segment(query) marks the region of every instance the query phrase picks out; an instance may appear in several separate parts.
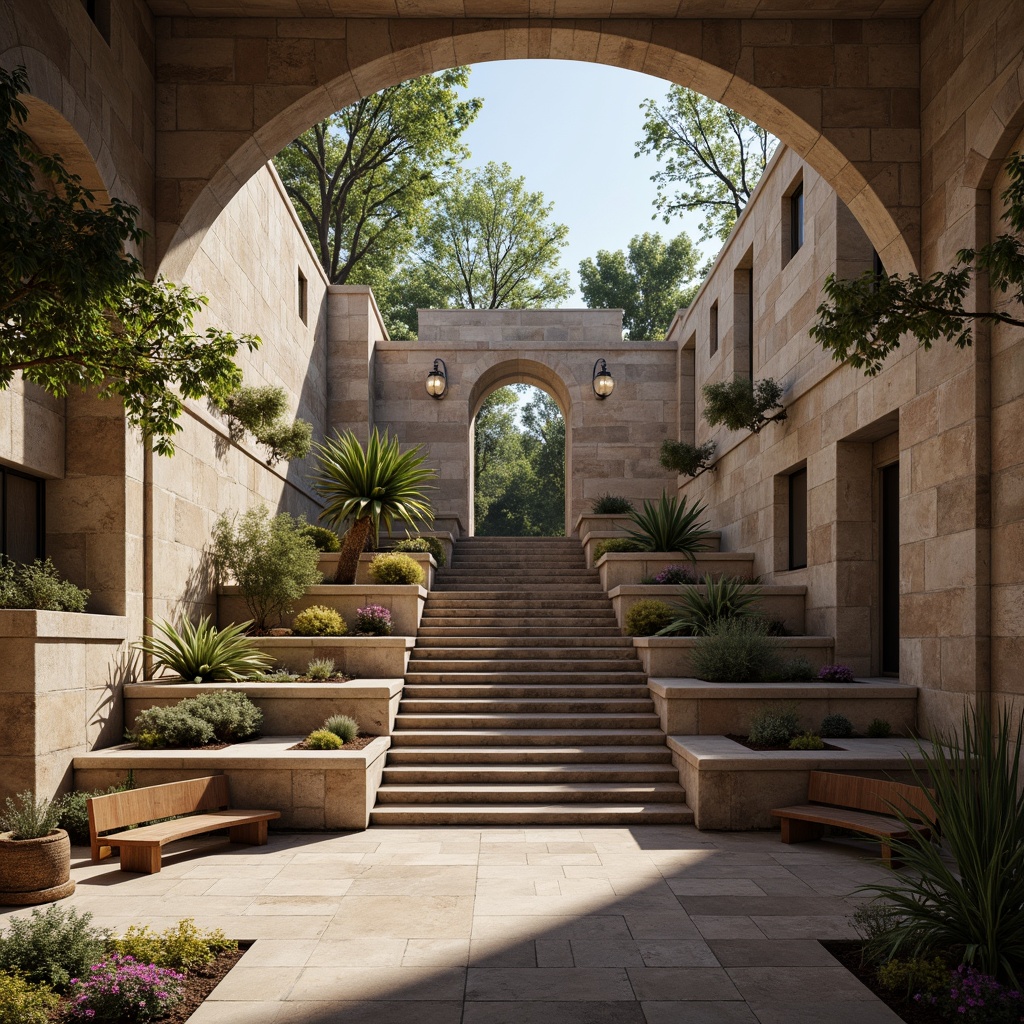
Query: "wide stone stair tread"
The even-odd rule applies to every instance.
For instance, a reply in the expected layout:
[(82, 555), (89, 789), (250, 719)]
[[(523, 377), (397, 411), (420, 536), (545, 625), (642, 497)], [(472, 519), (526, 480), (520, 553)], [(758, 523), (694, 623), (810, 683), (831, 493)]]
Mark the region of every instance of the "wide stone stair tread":
[(462, 647), (457, 644), (422, 648), (417, 644), (414, 654), (415, 660), (425, 662), (438, 661), (478, 661), (482, 660), (523, 661), (566, 661), (572, 665), (580, 661), (595, 662), (607, 662), (635, 661), (635, 655), (630, 649), (597, 647), (568, 650), (563, 647)]
[(635, 683), (647, 679), (640, 668), (633, 671), (584, 672), (525, 671), (453, 672), (433, 671), (407, 672), (406, 682), (421, 683), (499, 683), (506, 682), (541, 685), (546, 684), (585, 685), (589, 682), (598, 683)]
[(426, 804), (390, 805), (375, 808), (371, 814), (371, 823), (375, 825), (411, 826), (416, 825), (570, 825), (693, 824), (693, 812), (683, 803), (647, 804), (559, 804), (545, 805), (525, 804), (491, 805), (483, 804), (464, 805)]
[(441, 784), (478, 784), (491, 783), (501, 784), (530, 783), (623, 782), (640, 783), (649, 782), (678, 783), (678, 771), (670, 764), (594, 763), (510, 764), (456, 764), (436, 765), (410, 764), (389, 766), (384, 770), (383, 778), (386, 785)]
[(478, 766), (506, 765), (531, 767), (548, 764), (569, 764), (614, 763), (623, 765), (646, 764), (671, 765), (671, 750), (662, 742), (657, 744), (608, 746), (597, 742), (590, 745), (546, 747), (540, 744), (535, 745), (475, 746), (469, 743), (463, 746), (417, 746), (393, 745), (388, 752), (388, 766), (385, 771), (393, 765), (432, 766), (442, 768), (453, 765)]
[(677, 802), (683, 797), (678, 782), (663, 783), (573, 782), (567, 783), (500, 784), (382, 785), (378, 791), (378, 805), (410, 803), (445, 804), (481, 803), (486, 804), (520, 803), (525, 804), (533, 803), (546, 804), (557, 800), (571, 803), (614, 802), (641, 800), (648, 802)]
[(402, 702), (402, 713), (418, 715), (428, 714), (445, 715), (475, 714), (484, 713), (501, 715), (551, 713), (559, 715), (568, 714), (590, 713), (595, 708), (599, 714), (654, 714), (654, 707), (650, 698), (620, 699), (584, 697), (556, 698), (495, 698), (491, 697), (471, 698), (460, 697), (455, 699), (421, 698), (405, 698)]
[[(417, 638), (417, 646), (421, 639), (445, 638), (452, 636), (479, 638), (537, 638), (584, 639), (594, 636), (603, 640), (621, 637), (621, 632), (616, 625), (605, 625), (606, 619), (600, 619), (601, 625), (582, 626), (577, 624), (560, 626), (551, 624), (550, 620), (544, 620), (546, 625), (508, 625), (508, 617), (495, 620), (503, 625), (443, 625), (421, 626)], [(612, 615), (611, 622), (615, 621)]]
[(630, 686), (602, 685), (592, 686), (534, 686), (482, 684), (472, 685), (407, 684), (404, 689), (403, 700), (475, 700), (487, 698), (501, 700), (539, 700), (552, 699), (557, 700), (598, 699), (610, 701), (629, 700), (651, 700), (647, 687), (642, 685)]
[(653, 728), (659, 724), (659, 717), (652, 711), (633, 713), (603, 714), (594, 712), (560, 713), (498, 713), (490, 714), (485, 711), (455, 714), (404, 713), (401, 709), (396, 717), (396, 727), (407, 729), (495, 729), (499, 728), (560, 730), (567, 729), (598, 729), (616, 727), (627, 730)]
[(421, 746), (470, 746), (484, 744), (499, 746), (557, 746), (613, 745), (632, 746), (648, 744), (661, 747), (665, 745), (665, 736), (660, 728), (648, 728), (632, 729), (591, 727), (551, 729), (532, 727), (496, 727), (432, 729), (422, 728), (414, 729), (405, 727), (394, 732), (391, 737), (392, 749), (402, 745)]
[(635, 663), (622, 659), (589, 659), (567, 660), (553, 658), (543, 659), (414, 658), (409, 661), (408, 675), (424, 672), (464, 672), (468, 674), (498, 670), (503, 672), (528, 673), (538, 672), (589, 673), (625, 671), (635, 671)]
[(460, 636), (449, 634), (444, 636), (417, 637), (416, 648), (417, 654), (427, 650), (460, 648), (473, 650), (531, 648), (554, 648), (609, 651), (618, 649), (626, 652), (629, 657), (635, 656), (632, 638), (620, 636), (595, 638), (590, 636), (507, 637), (495, 642), (492, 649), (486, 636)]

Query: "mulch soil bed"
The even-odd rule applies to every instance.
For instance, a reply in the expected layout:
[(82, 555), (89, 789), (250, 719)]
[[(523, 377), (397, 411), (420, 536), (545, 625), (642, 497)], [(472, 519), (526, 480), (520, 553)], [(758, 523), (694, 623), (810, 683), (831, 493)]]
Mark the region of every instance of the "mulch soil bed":
[[(370, 744), (377, 736), (359, 736), (352, 741), (346, 742), (341, 749), (346, 750), (361, 750)], [(310, 749), (304, 740), (287, 749), (291, 750), (305, 750)]]
[[(788, 744), (782, 745), (768, 745), (754, 744), (745, 736), (730, 734), (726, 734), (728, 738), (751, 750), (764, 751), (778, 750), (790, 751), (791, 749)], [(839, 750), (843, 749), (825, 742), (822, 749), (827, 750)], [(795, 753), (806, 752), (808, 751), (791, 751)]]
[(917, 1003), (897, 993), (881, 988), (878, 984), (874, 965), (862, 963), (862, 955), (863, 943), (855, 940), (828, 940), (819, 943), (850, 972), (893, 1010), (907, 1024), (947, 1024), (948, 1018), (941, 1015), (935, 1007)]

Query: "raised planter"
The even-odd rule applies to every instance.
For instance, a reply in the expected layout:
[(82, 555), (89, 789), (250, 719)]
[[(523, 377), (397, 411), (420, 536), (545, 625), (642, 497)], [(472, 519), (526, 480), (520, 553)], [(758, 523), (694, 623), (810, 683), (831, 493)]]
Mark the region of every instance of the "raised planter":
[[(428, 590), (416, 585), (328, 585), (324, 584), (307, 588), (305, 595), (297, 601), (283, 625), (288, 626), (298, 612), (313, 605), (325, 605), (338, 611), (351, 628), (357, 608), (372, 604), (383, 606), (392, 612), (395, 635), (416, 636)], [(245, 621), (249, 617), (240, 586), (222, 586), (218, 594), (218, 623), (222, 628), (233, 622)]]
[(771, 702), (791, 702), (799, 716), (801, 730), (817, 731), (827, 714), (844, 714), (857, 732), (864, 732), (875, 717), (887, 720), (897, 734), (909, 734), (917, 725), (917, 687), (902, 685), (889, 680), (868, 680), (851, 683), (819, 682), (797, 683), (715, 683), (689, 678), (649, 678), (648, 686), (664, 731), (673, 734), (702, 735), (746, 735), (752, 715)]
[(74, 778), (76, 789), (104, 788), (123, 781), (130, 768), (139, 787), (219, 774), (229, 776), (232, 801), (239, 806), (280, 810), (281, 818), (271, 824), (272, 828), (343, 830), (366, 828), (382, 775), (389, 737), (377, 737), (361, 750), (316, 751), (288, 749), (300, 741), (301, 735), (268, 737), (216, 750), (142, 750), (121, 746), (82, 755), (74, 759)]
[(273, 682), (225, 682), (196, 684), (154, 681), (126, 685), (124, 693), (124, 716), (127, 728), (131, 729), (139, 712), (154, 706), (168, 706), (199, 693), (220, 691), (243, 692), (260, 707), (264, 716), (263, 731), (269, 735), (298, 733), (307, 734), (321, 725), (325, 719), (334, 714), (349, 715), (359, 723), (361, 733), (368, 735), (391, 735), (405, 680), (400, 678), (368, 678), (342, 682), (277, 683)]
[(386, 637), (254, 637), (254, 645), (274, 659), (274, 664), (282, 666), (295, 673), (303, 674), (312, 658), (331, 658), (339, 671), (359, 679), (389, 679), (404, 676), (415, 641), (415, 636), (394, 635)]
[(753, 578), (753, 553), (713, 552), (698, 552), (693, 563), (685, 554), (653, 552), (619, 553), (608, 552), (595, 562), (600, 574), (601, 583), (606, 592), (623, 585), (640, 585), (644, 577), (653, 576), (668, 566), (677, 564), (690, 565), (698, 579), (709, 573), (715, 579), (723, 575), (744, 578)]
[(0, 647), (3, 664), (0, 680), (0, 805), (8, 797), (27, 790), (47, 799), (69, 788), (71, 758), (96, 746), (116, 742), (122, 736), (121, 687), (130, 674), (130, 660), (126, 655), (127, 619), (121, 616), (83, 613), (0, 609)]
[[(694, 674), (692, 663), (692, 653), (699, 639), (695, 637), (633, 637), (633, 643), (645, 671), (649, 677), (692, 678)], [(796, 636), (777, 638), (784, 659), (806, 658), (815, 670), (832, 663), (834, 642), (832, 637)], [(723, 684), (706, 683), (710, 686)]]
[[(611, 528), (605, 527), (592, 529), (586, 534), (580, 534), (586, 560), (587, 568), (594, 567), (595, 562), (594, 549), (602, 540), (627, 537), (628, 535), (624, 528)], [(714, 553), (720, 551), (720, 533), (714, 532), (705, 539), (704, 550), (710, 553)], [(685, 555), (676, 552), (668, 564), (687, 560)], [(591, 516), (580, 518), (599, 518)]]
[(14, 839), (11, 832), (0, 833), (0, 905), (26, 905), (50, 903), (70, 895), (75, 889), (75, 882), (70, 879), (70, 838), (64, 829), (53, 829), (49, 835), (33, 839)]
[[(427, 590), (431, 590), (437, 564), (430, 552), (402, 552), (408, 555), (421, 566), (424, 572), (424, 586)], [(324, 578), (324, 583), (328, 585), (332, 584), (337, 571), (340, 553), (320, 553), (318, 567)], [(369, 574), (369, 564), (377, 554), (386, 553), (382, 550), (375, 552), (364, 552), (360, 557), (357, 569), (355, 583), (360, 584), (372, 584)]]
[[(781, 621), (788, 631), (797, 634), (802, 634), (805, 628), (805, 608), (806, 586), (760, 586), (760, 596), (754, 608), (756, 613), (770, 619)], [(620, 585), (609, 592), (619, 626), (624, 627), (626, 616), (631, 608), (640, 600), (656, 599), (671, 603), (679, 599), (681, 587), (677, 585)], [(693, 588), (703, 593), (705, 587), (695, 584)]]
[(698, 830), (740, 830), (778, 828), (778, 822), (770, 814), (771, 809), (806, 802), (810, 770), (827, 770), (906, 782), (914, 782), (907, 759), (918, 769), (924, 767), (916, 743), (904, 738), (829, 740), (840, 749), (817, 751), (753, 751), (724, 736), (669, 735), (667, 741)]

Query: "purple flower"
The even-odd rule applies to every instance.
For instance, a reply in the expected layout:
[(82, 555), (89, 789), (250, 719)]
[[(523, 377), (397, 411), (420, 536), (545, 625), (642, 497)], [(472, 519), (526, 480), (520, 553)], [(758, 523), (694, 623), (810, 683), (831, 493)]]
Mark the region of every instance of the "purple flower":
[(355, 631), (359, 633), (382, 636), (391, 635), (393, 630), (392, 615), (389, 609), (378, 605), (369, 605), (356, 610)]
[(841, 664), (830, 664), (822, 667), (818, 674), (818, 679), (823, 681), (840, 682), (852, 682), (854, 679), (854, 673), (849, 667)]

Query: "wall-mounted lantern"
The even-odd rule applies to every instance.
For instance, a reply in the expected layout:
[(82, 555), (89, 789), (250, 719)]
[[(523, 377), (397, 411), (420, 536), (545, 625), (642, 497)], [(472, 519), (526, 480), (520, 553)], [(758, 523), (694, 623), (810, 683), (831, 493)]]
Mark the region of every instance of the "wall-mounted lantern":
[(594, 393), (598, 399), (604, 399), (611, 395), (614, 388), (614, 380), (611, 373), (607, 368), (605, 359), (600, 358), (595, 361), (592, 378), (592, 385)]
[(443, 359), (435, 358), (433, 367), (427, 376), (425, 385), (427, 393), (435, 399), (440, 400), (444, 398), (448, 390), (447, 369)]

